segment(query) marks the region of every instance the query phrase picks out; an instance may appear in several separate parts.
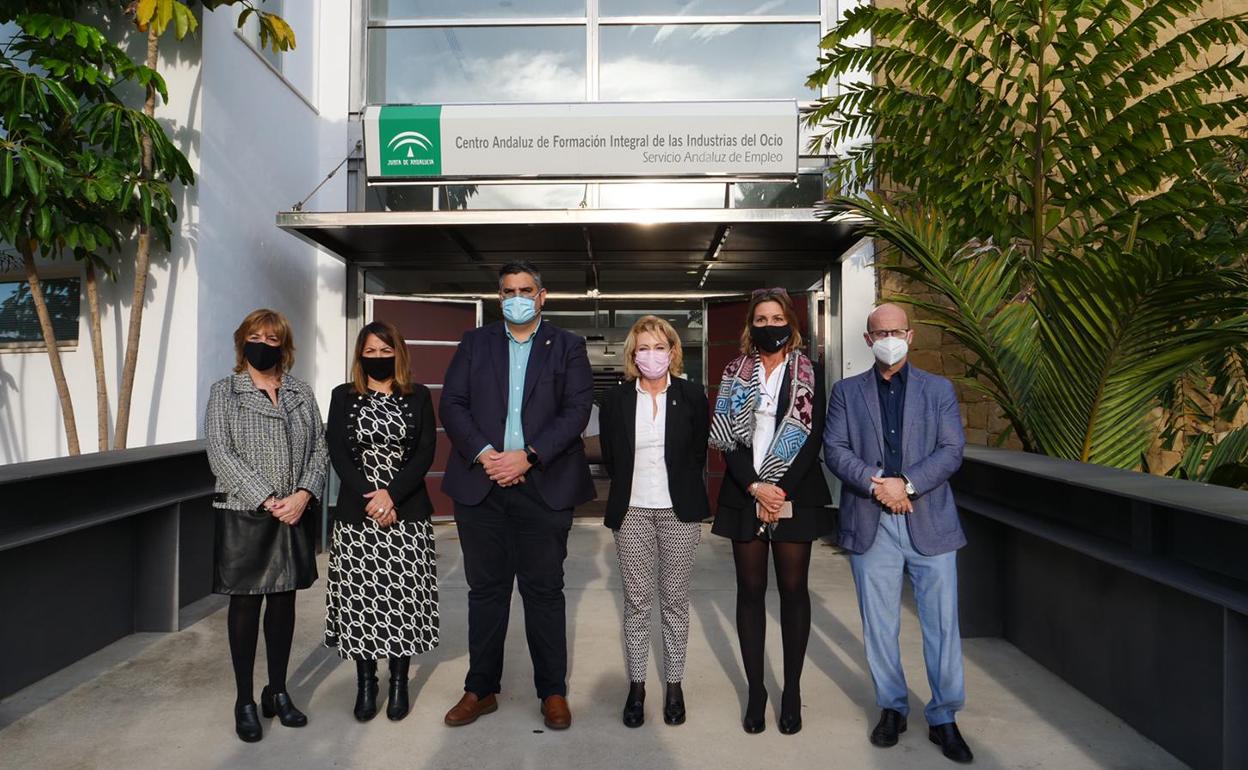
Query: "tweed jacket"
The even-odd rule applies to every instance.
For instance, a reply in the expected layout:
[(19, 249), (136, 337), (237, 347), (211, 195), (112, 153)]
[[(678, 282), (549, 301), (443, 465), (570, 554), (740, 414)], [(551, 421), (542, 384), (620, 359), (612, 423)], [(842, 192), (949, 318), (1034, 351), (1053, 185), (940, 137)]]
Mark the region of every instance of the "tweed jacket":
[(320, 413), (312, 390), (307, 384), (288, 373), (284, 375), (278, 393), (279, 403), (275, 406), (264, 391), (256, 387), (247, 372), (223, 378), (212, 386), (205, 416), (208, 461), (216, 478), (214, 507), (233, 510), (256, 510), (271, 496), (287, 496), (299, 489), (306, 490), (319, 500), (322, 496), (327, 473), (328, 455)]

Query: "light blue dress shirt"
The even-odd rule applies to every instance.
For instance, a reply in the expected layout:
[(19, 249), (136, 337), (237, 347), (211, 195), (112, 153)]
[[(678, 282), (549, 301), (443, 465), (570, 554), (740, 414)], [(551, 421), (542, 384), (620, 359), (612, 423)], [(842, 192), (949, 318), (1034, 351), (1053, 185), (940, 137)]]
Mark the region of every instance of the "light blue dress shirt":
[[(503, 451), (525, 450), (527, 446), (525, 441), (522, 420), (523, 394), (528, 362), (541, 322), (540, 320), (528, 339), (522, 342), (515, 339), (508, 326), (504, 326), (508, 339), (509, 370), (508, 385), (508, 408), (505, 426)], [(486, 445), (478, 454), (477, 459), (492, 447)]]

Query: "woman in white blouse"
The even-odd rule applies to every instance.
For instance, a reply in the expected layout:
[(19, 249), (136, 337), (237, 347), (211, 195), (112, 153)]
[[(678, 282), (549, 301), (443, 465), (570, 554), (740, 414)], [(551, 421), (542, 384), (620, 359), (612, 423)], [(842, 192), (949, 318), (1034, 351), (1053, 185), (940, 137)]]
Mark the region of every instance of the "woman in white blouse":
[(650, 612), (657, 587), (660, 596), (665, 682), (664, 721), (671, 726), (684, 723), (686, 715), (682, 686), (689, 621), (689, 582), (701, 532), (701, 521), (710, 515), (704, 477), (709, 420), (707, 399), (702, 388), (681, 378), (683, 360), (679, 337), (671, 324), (655, 316), (644, 316), (631, 329), (623, 349), (627, 381), (606, 393), (599, 415), (603, 461), (612, 480), (604, 523), (614, 531), (625, 597), (624, 626), (630, 687), (622, 719), (628, 728), (644, 724), (645, 683), (648, 666)]

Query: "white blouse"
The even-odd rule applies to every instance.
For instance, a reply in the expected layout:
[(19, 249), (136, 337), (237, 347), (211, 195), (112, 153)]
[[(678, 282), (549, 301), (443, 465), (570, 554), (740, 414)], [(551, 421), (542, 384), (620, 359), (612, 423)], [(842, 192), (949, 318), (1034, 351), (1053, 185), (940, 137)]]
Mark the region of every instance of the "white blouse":
[(634, 468), (629, 505), (633, 507), (656, 509), (671, 509), (673, 504), (670, 495), (665, 459), (665, 444), (667, 393), (672, 381), (669, 374), (661, 393), (654, 397), (642, 387), (640, 378), (636, 379), (635, 447)]
[(769, 375), (765, 375), (765, 367), (760, 360), (756, 368), (756, 379), (758, 383), (758, 397), (754, 410), (754, 418), (755, 422), (752, 447), (754, 468), (756, 472), (760, 471), (768, 450), (774, 438), (780, 393), (787, 365), (781, 363)]

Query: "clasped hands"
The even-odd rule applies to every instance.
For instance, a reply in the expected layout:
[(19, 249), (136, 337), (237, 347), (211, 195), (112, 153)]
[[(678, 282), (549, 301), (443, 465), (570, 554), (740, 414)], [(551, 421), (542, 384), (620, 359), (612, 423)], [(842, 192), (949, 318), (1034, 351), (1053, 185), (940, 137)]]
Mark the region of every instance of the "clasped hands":
[(365, 505), (365, 512), (379, 527), (388, 527), (397, 521), (397, 513), (392, 499), (387, 489), (381, 489), (363, 495), (369, 500)]
[(756, 517), (765, 524), (773, 524), (779, 521), (779, 513), (787, 498), (785, 491), (778, 486), (757, 481), (753, 486), (752, 494), (759, 504), (756, 508)]
[(311, 494), (305, 490), (300, 489), (288, 496), (280, 498), (270, 497), (263, 504), (263, 508), (280, 521), (291, 526), (297, 525), (311, 499)]
[(516, 450), (501, 452), (488, 449), (480, 456), (479, 460), (489, 478), (501, 487), (511, 487), (525, 482), (525, 475), (532, 467), (527, 458), (527, 452), (523, 450)]
[(875, 476), (871, 478), (872, 484), (872, 494), (880, 503), (895, 514), (908, 514), (913, 513), (913, 503), (906, 492), (906, 482), (903, 478)]

